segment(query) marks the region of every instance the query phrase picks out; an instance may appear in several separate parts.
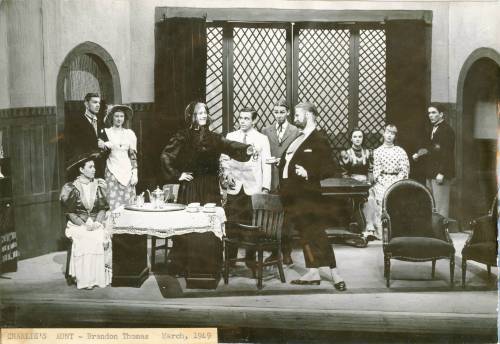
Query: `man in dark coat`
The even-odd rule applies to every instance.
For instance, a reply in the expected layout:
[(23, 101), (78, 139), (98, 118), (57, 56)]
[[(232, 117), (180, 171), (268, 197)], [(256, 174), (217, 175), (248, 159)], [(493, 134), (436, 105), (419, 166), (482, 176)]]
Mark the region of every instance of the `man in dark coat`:
[(428, 116), (432, 126), (431, 132), (429, 133), (423, 148), (413, 155), (414, 161), (421, 160), (425, 164), (426, 174), (426, 185), (432, 192), (435, 202), (437, 212), (443, 216), (448, 217), (449, 211), (449, 204), (450, 184), (455, 176), (455, 135), (453, 129), (444, 121), (444, 109), (439, 105), (431, 104), (428, 108)]
[(320, 272), (332, 278), (335, 288), (341, 291), (345, 290), (346, 286), (344, 281), (337, 271), (334, 252), (325, 232), (324, 219), (325, 212), (322, 202), (320, 180), (330, 174), (333, 167), (333, 163), (330, 146), (325, 136), (318, 131), (316, 125), (317, 110), (313, 104), (307, 102), (297, 104), (295, 108), (294, 124), (301, 130), (300, 134), (288, 147), (279, 162), (280, 180), (280, 193), (285, 210), (285, 214), (300, 233), (305, 261), (308, 272), (297, 280), (293, 280), (291, 284), (320, 284), (321, 279)]
[[(99, 150), (99, 148), (105, 148), (98, 145), (98, 133), (103, 127), (102, 119), (98, 119), (98, 115), (101, 100), (99, 95), (96, 93), (89, 93), (84, 97), (85, 113), (73, 116), (65, 123), (64, 146), (65, 144), (66, 161), (70, 161), (75, 157), (87, 153)], [(96, 176), (101, 178), (105, 175), (102, 167), (101, 169), (101, 161), (96, 162)]]

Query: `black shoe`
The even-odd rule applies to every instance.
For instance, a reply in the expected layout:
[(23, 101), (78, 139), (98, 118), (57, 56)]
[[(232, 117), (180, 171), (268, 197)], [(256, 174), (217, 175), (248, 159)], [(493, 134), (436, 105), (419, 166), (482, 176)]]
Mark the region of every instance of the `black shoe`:
[[(321, 280), (304, 280), (296, 279), (298, 280), (293, 280), (289, 283), (296, 285), (320, 285)], [(341, 283), (343, 283), (342, 281)]]
[(293, 261), (290, 254), (286, 254), (288, 255), (283, 255), (282, 261), (284, 265), (292, 265), (293, 263)]
[(339, 291), (345, 291), (347, 289), (346, 286), (345, 282), (343, 281), (339, 282), (334, 284), (335, 289), (337, 289)]

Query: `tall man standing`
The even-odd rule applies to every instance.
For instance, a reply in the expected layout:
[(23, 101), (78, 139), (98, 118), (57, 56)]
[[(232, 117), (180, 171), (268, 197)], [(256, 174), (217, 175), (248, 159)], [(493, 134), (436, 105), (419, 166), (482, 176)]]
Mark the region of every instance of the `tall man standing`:
[[(65, 147), (66, 161), (70, 161), (77, 156), (94, 151), (96, 151), (100, 148), (105, 150), (105, 146), (99, 147), (98, 140), (98, 132), (103, 128), (102, 118), (101, 120), (97, 117), (100, 107), (101, 100), (99, 94), (95, 93), (87, 93), (84, 99), (85, 113), (72, 116), (65, 125)], [(103, 177), (104, 171), (96, 167), (96, 177)]]
[[(299, 134), (298, 128), (292, 124), (288, 122), (289, 111), (289, 107), (287, 103), (283, 98), (274, 104), (273, 113), (275, 123), (271, 124), (263, 129), (261, 133), (268, 137), (272, 157), (280, 158), (290, 144)], [(283, 263), (287, 265), (292, 264), (291, 251), (290, 225), (287, 220), (283, 228), (281, 241), (283, 257)], [(272, 164), (271, 192), (275, 193), (278, 192), (279, 180), (279, 171), (276, 164)], [(274, 259), (277, 253), (273, 251), (273, 255), (266, 260)]]
[[(241, 162), (230, 158), (226, 155), (222, 154), (220, 159), (223, 170), (228, 174), (227, 178), (233, 182), (233, 186), (227, 189), (227, 196), (226, 211), (228, 220), (241, 223), (250, 223), (252, 211), (251, 195), (258, 193), (268, 193), (271, 187), (271, 165), (265, 163), (271, 156), (269, 142), (267, 137), (257, 131), (254, 127), (258, 115), (255, 109), (251, 108), (244, 108), (239, 111), (238, 121), (241, 129), (226, 134), (227, 139), (243, 143), (252, 145), (253, 149), (253, 155), (247, 162)], [(247, 251), (246, 255), (247, 265), (253, 267), (255, 263), (255, 252)], [(238, 251), (232, 251), (229, 258), (235, 258)]]
[(294, 123), (301, 130), (301, 134), (289, 145), (279, 162), (280, 180), (280, 192), (287, 216), (292, 220), (300, 234), (306, 266), (308, 269), (307, 273), (290, 283), (303, 285), (320, 284), (320, 271), (332, 278), (335, 289), (342, 291), (346, 290), (346, 285), (343, 279), (337, 271), (335, 256), (324, 229), (324, 215), (322, 207), (320, 180), (329, 173), (329, 169), (334, 167), (330, 147), (326, 137), (317, 131), (316, 120), (318, 113), (315, 106), (308, 102), (296, 104), (295, 110)]
[(430, 121), (433, 126), (424, 146), (416, 153), (412, 157), (414, 161), (421, 160), (426, 164), (426, 185), (431, 191), (435, 201), (437, 212), (447, 218), (449, 214), (449, 203), (450, 185), (451, 181), (455, 176), (455, 135), (453, 129), (444, 121), (444, 110), (440, 105), (432, 104), (428, 107), (428, 116)]

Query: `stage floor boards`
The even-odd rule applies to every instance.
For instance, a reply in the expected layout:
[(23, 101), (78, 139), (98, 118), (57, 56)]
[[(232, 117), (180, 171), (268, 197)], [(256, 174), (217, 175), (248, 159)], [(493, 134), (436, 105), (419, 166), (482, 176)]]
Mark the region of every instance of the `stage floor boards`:
[[(67, 286), (63, 275), (66, 253), (59, 252), (21, 261), (17, 272), (4, 275), (12, 279), (0, 279), (2, 326), (35, 327), (122, 327), (208, 327), (262, 329), (275, 329), (279, 331), (339, 331), (343, 333), (358, 333), (433, 334), (494, 336), (497, 328), (497, 270), (493, 269), (492, 277), (488, 278), (485, 267), (472, 262), (468, 264), (467, 287), (464, 291), (460, 286), (460, 257), (456, 258), (455, 289), (449, 287), (448, 261), (438, 261), (435, 280), (430, 277), (431, 263), (393, 262), (391, 288), (385, 288), (381, 242), (370, 242), (366, 249), (339, 245), (334, 246), (340, 271), (347, 283), (348, 291), (340, 294), (324, 279), (319, 287), (299, 287), (281, 283), (269, 270), (262, 291), (258, 291), (244, 266), (235, 270), (227, 286), (221, 281), (217, 290), (186, 290), (184, 280), (157, 273), (149, 277), (141, 288), (120, 287), (78, 291), (75, 286)], [(301, 249), (293, 252), (295, 265), (286, 271), (287, 282), (299, 275), (304, 269)], [(452, 238), (459, 253), (467, 236), (462, 233), (453, 233)]]

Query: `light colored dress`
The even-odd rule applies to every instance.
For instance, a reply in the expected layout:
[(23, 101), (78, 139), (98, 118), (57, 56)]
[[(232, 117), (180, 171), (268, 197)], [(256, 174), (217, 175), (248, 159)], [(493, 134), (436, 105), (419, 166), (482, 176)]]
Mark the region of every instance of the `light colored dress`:
[(377, 232), (380, 233), (381, 225), (381, 208), (384, 195), (387, 189), (394, 183), (400, 180), (408, 179), (410, 166), (408, 157), (404, 149), (398, 146), (393, 145), (389, 146), (384, 144), (374, 150), (374, 166), (373, 171), (374, 183), (375, 183), (373, 188), (377, 207), (376, 223), (375, 224)]
[(75, 277), (78, 289), (91, 288), (95, 286), (104, 287), (111, 283), (112, 271), (111, 225), (108, 221), (105, 226), (97, 222), (95, 230), (89, 231), (87, 227), (96, 222), (98, 214), (109, 209), (104, 194), (104, 180), (96, 180), (86, 183), (83, 179), (77, 178), (74, 182), (66, 183), (63, 187), (60, 197), (68, 220), (65, 235), (72, 240), (72, 246), (69, 270), (70, 276)]
[(129, 204), (136, 194), (135, 187), (130, 184), (132, 173), (132, 169), (137, 168), (137, 161), (136, 157), (137, 147), (137, 139), (135, 133), (129, 129), (119, 129), (113, 127), (105, 129), (108, 140), (105, 144), (110, 150), (110, 153), (106, 163), (105, 178), (107, 185), (107, 193), (106, 195), (112, 211), (121, 206)]

